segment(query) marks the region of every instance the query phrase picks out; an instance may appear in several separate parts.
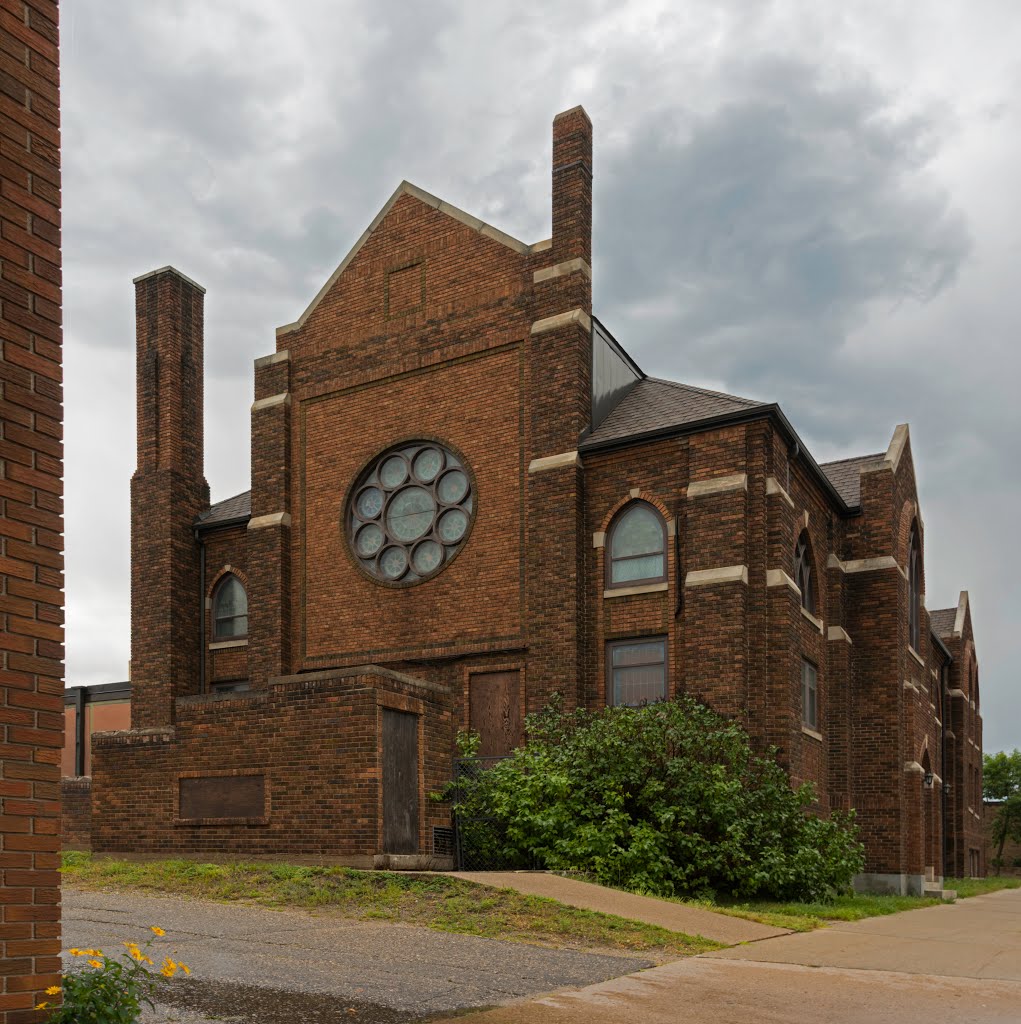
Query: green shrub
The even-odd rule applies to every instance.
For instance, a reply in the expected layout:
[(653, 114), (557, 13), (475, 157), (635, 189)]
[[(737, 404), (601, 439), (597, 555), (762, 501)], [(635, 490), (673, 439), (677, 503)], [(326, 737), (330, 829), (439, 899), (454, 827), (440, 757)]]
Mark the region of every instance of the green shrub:
[(805, 811), (815, 800), (809, 783), (792, 790), (787, 776), (773, 758), (753, 755), (745, 731), (692, 699), (683, 698), (638, 708), (609, 707), (594, 713), (563, 714), (557, 705), (527, 719), (528, 743), (481, 774), (479, 783), (461, 794), (461, 813), (497, 821), (506, 860), (538, 861), (553, 870), (581, 870), (608, 884), (661, 895), (727, 895), (812, 900), (846, 891), (864, 861), (852, 815), (833, 814), (827, 821)]
[(70, 949), (72, 956), (85, 958), (83, 967), (62, 974), (62, 985), (47, 990), (46, 994), (52, 996), (62, 995), (62, 1005), (58, 1007), (48, 1002), (37, 1004), (36, 1010), (54, 1009), (46, 1024), (135, 1024), (139, 1021), (143, 1002), (154, 1010), (153, 998), (162, 979), (170, 979), (179, 971), (189, 975), (190, 970), (186, 965), (167, 956), (158, 970), (149, 954), (149, 948), (156, 937), (166, 934), (157, 926), (153, 926), (152, 934), (143, 946), (131, 941), (123, 942), (126, 952), (115, 957), (106, 955), (101, 949)]

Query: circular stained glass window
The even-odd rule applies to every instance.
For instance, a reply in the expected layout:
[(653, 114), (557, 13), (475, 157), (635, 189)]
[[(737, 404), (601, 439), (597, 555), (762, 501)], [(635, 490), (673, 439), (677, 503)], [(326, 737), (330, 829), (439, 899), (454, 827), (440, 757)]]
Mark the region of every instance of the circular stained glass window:
[(454, 557), (468, 535), (474, 511), (474, 498), (470, 475), (460, 458), (440, 444), (422, 441), (406, 443), (379, 455), (364, 472), (351, 492), (345, 525), (348, 541), (359, 564), (374, 577), (391, 584), (409, 585), (434, 576)]

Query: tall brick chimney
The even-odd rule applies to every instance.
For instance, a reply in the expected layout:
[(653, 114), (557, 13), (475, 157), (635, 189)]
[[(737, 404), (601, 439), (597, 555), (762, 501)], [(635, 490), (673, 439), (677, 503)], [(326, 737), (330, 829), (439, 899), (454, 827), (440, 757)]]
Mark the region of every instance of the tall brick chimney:
[(131, 483), (131, 629), (132, 727), (141, 729), (173, 724), (175, 697), (197, 691), (200, 623), (199, 562), (192, 527), (196, 515), (210, 505), (203, 466), (203, 300), (205, 289), (169, 266), (135, 278), (136, 312), (137, 464)]
[(556, 115), (553, 122), (552, 216), (553, 259), (555, 263), (562, 263), (575, 258), (581, 258), (591, 266), (593, 128), (588, 115), (580, 105)]

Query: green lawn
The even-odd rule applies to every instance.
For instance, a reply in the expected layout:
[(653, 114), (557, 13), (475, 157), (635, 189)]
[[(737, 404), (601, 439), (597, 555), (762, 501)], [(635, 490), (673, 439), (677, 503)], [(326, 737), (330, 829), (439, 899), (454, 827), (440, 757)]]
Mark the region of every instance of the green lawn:
[[(832, 921), (853, 921), (936, 905), (940, 903), (939, 899), (907, 896), (886, 896), (857, 894), (837, 897), (827, 902), (805, 903), (757, 900), (747, 901), (720, 900), (715, 903), (702, 902), (697, 905), (729, 914), (796, 931), (810, 931)], [(991, 877), (983, 879), (944, 879), (944, 889), (956, 891), (958, 898), (966, 898), (1007, 888), (1021, 888), (1021, 879)]]
[(716, 942), (613, 916), (568, 907), (554, 901), (486, 887), (443, 875), (361, 871), (338, 867), (316, 867), (263, 863), (199, 863), (183, 860), (125, 861), (77, 852), (63, 853), (63, 879), (67, 887), (82, 890), (135, 891), (189, 896), (224, 901), (241, 901), (274, 908), (297, 907), (360, 919), (410, 923), (446, 931), (540, 944), (631, 952), (659, 961), (721, 948)]

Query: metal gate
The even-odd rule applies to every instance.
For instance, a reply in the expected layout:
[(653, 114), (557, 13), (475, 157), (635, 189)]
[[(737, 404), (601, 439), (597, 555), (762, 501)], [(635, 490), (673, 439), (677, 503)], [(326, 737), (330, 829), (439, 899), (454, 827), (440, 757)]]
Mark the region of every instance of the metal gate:
[(536, 870), (543, 867), (536, 858), (515, 856), (507, 851), (505, 830), (501, 823), (477, 811), (472, 796), (483, 783), (486, 768), (506, 758), (500, 757), (456, 758), (454, 762), (455, 842), (455, 870), (464, 871)]

